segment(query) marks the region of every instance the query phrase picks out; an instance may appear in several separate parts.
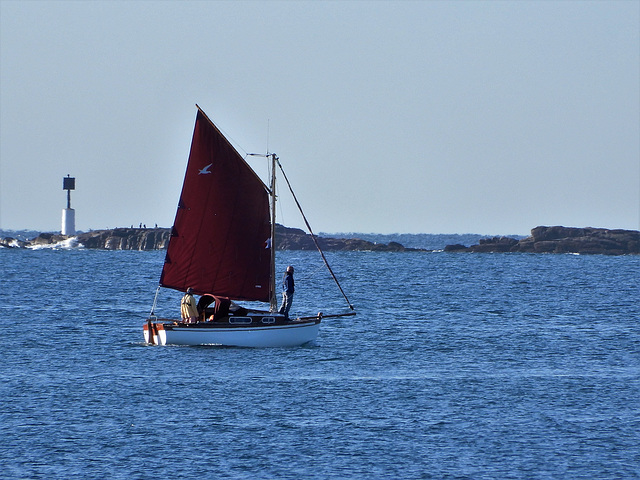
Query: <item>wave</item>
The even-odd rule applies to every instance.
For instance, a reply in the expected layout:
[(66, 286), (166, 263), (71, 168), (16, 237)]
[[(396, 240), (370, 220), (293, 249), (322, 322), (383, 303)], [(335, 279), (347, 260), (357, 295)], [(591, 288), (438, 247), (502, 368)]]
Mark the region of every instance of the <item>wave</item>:
[(56, 243), (48, 244), (35, 244), (27, 245), (26, 249), (27, 248), (33, 250), (51, 249), (52, 250), (67, 250), (79, 248), (84, 248), (84, 246), (78, 242), (78, 237), (74, 236), (61, 241)]

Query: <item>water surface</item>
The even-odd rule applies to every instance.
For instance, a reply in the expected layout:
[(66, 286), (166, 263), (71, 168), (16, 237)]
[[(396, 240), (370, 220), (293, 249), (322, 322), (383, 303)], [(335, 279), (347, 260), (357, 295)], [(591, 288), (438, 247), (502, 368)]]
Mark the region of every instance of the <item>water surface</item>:
[[(151, 307), (165, 252), (117, 252), (82, 250), (0, 250), (0, 321), (4, 331), (0, 362), (0, 455), (3, 479), (176, 478), (290, 479), (389, 478), (416, 479), (640, 479), (640, 258), (566, 255), (342, 252), (326, 254), (359, 315), (323, 322), (316, 344), (289, 349), (254, 349), (211, 347), (153, 347), (142, 344), (142, 324)], [(292, 263), (296, 268), (296, 293), (292, 313), (303, 315), (343, 311), (345, 303), (315, 254), (308, 252), (279, 252), (278, 271)], [(162, 316), (177, 315), (180, 292), (162, 291), (156, 312)]]

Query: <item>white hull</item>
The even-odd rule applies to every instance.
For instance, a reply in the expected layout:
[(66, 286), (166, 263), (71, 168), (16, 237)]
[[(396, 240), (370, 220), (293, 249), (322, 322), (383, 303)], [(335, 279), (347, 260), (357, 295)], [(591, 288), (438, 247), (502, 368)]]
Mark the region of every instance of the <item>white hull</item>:
[(206, 328), (186, 325), (177, 326), (160, 323), (151, 323), (153, 334), (151, 339), (149, 335), (149, 323), (144, 325), (144, 337), (146, 342), (157, 345), (188, 345), (192, 346), (205, 345), (215, 345), (245, 347), (289, 347), (302, 345), (314, 341), (319, 331), (320, 321), (316, 321), (294, 322), (280, 325), (258, 326), (209, 327)]

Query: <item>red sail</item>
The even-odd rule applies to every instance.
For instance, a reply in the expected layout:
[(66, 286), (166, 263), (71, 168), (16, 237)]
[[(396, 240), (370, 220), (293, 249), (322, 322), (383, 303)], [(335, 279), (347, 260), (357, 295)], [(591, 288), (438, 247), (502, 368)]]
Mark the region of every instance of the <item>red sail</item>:
[(266, 186), (203, 112), (199, 109), (197, 115), (185, 178), (160, 281), (162, 286), (184, 291), (191, 286), (196, 294), (207, 293), (232, 299), (269, 301), (270, 267), (270, 233), (269, 194)]

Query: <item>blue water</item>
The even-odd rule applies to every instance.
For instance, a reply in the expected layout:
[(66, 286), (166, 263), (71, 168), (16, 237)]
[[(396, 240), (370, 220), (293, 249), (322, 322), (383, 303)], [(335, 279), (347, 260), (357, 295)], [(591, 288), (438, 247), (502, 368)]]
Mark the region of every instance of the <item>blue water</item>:
[[(151, 306), (165, 252), (117, 252), (82, 250), (16, 250), (0, 249), (0, 321), (3, 329), (0, 356), (0, 477), (4, 479), (228, 479), (640, 479), (640, 257), (575, 256), (571, 255), (340, 252), (327, 254), (358, 313), (356, 317), (324, 321), (315, 345), (286, 349), (249, 349), (214, 347), (153, 347), (142, 344), (142, 324)], [(340, 295), (312, 252), (279, 252), (279, 270), (289, 263), (296, 266), (295, 314), (342, 311)], [(164, 291), (159, 298), (158, 315), (177, 314), (180, 293)]]

